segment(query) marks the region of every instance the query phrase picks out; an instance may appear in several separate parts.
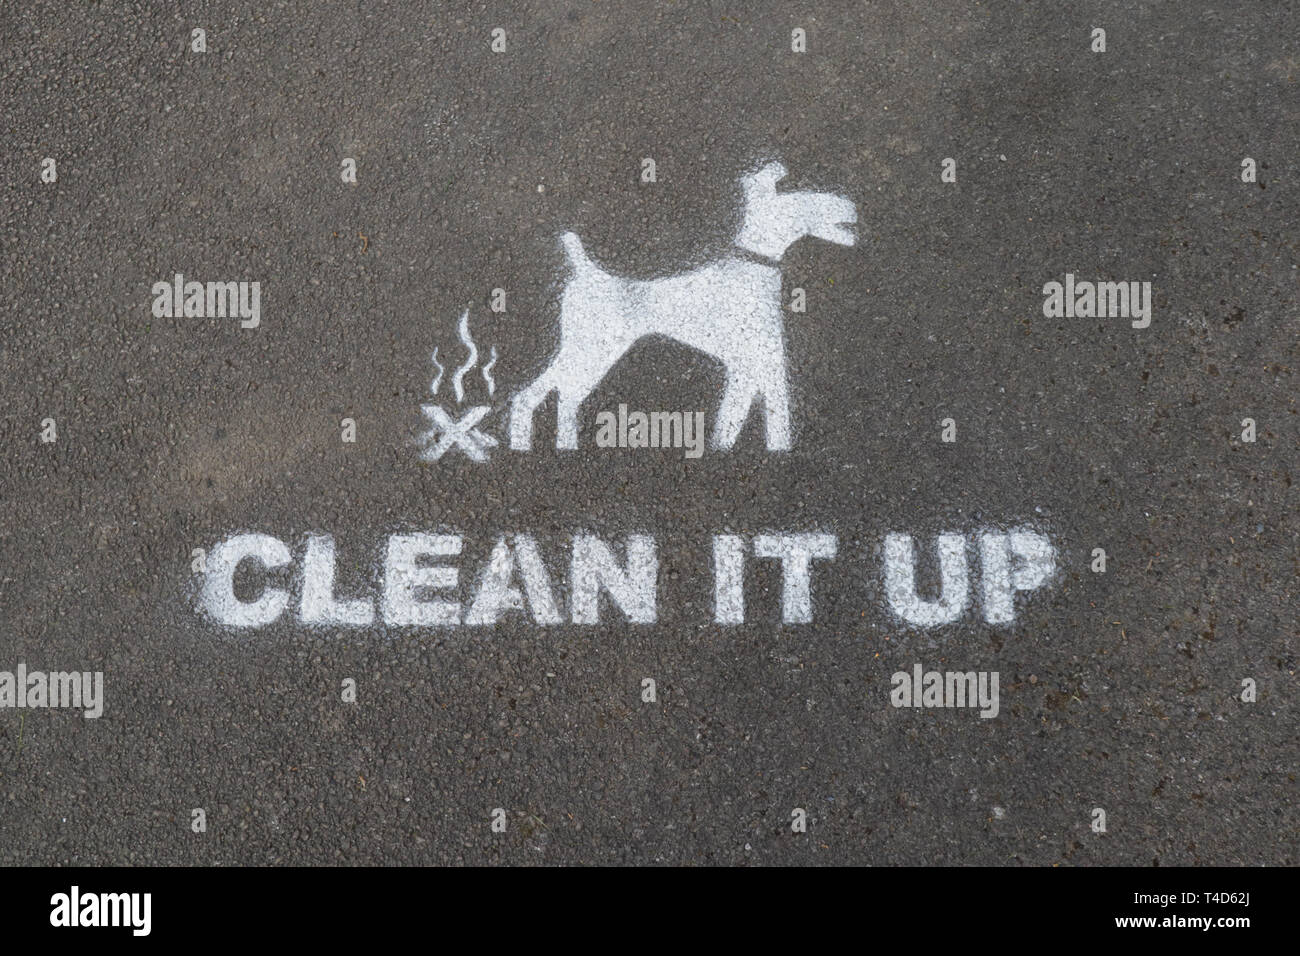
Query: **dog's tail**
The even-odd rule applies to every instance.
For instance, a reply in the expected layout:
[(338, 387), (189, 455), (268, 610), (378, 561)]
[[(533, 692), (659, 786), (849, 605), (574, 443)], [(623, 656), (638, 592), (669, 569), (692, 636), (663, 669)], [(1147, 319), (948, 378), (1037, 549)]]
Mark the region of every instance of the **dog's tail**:
[(564, 232), (560, 238), (572, 269), (576, 272), (585, 271), (595, 266), (587, 255), (578, 236), (572, 232)]

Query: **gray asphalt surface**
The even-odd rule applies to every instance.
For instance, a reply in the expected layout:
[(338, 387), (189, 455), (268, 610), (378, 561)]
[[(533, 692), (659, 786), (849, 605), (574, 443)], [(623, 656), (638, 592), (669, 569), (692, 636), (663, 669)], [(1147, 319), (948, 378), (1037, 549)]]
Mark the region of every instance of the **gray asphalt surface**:
[[(545, 3), (134, 3), (13, 3), (0, 12), (3, 202), (0, 532), (0, 668), (103, 670), (106, 711), (0, 710), (0, 862), (7, 864), (1291, 864), (1300, 863), (1297, 452), (1300, 11), (1294, 3), (553, 2)], [(435, 348), (459, 365), (456, 319), (467, 307), (476, 342), (499, 348), (496, 397), (465, 381), (504, 446), (504, 402), (540, 372), (557, 343), (565, 229), (611, 272), (649, 279), (723, 253), (740, 221), (739, 175), (774, 156), (790, 170), (783, 187), (832, 191), (858, 204), (858, 245), (802, 240), (784, 258), (784, 287), (808, 289), (808, 313), (785, 316), (796, 442), (789, 453), (768, 453), (755, 417), (732, 453), (594, 448), (592, 416), (604, 408), (716, 410), (722, 367), (679, 344), (642, 342), (584, 404), (582, 450), (554, 451), (554, 402), (539, 411), (535, 451), (418, 460)], [(658, 624), (631, 625), (605, 604), (600, 625), (541, 627), (514, 613), (490, 629), (305, 628), (290, 615), (267, 628), (234, 633), (200, 614), (190, 555), (244, 529), (278, 535), (300, 553), (309, 531), (336, 536), (340, 593), (374, 596), (384, 541), (395, 530), (461, 531), (463, 599), (499, 532), (533, 532), (562, 587), (570, 533), (654, 533), (659, 554)], [(1014, 626), (988, 626), (976, 613), (931, 631), (903, 626), (884, 604), (882, 536), (906, 531), (931, 555), (935, 533), (1018, 525), (1050, 535), (1060, 570), (1050, 585), (1018, 598)], [(745, 625), (712, 625), (711, 534), (833, 531), (840, 556), (814, 567), (812, 625), (782, 625), (776, 566), (753, 565)], [(889, 675), (915, 665), (1001, 673), (1001, 714), (892, 708)], [(1153, 283), (1154, 319), (1143, 331), (1118, 318), (1044, 318), (1042, 286), (1067, 274)], [(151, 286), (174, 275), (262, 283), (260, 328), (229, 319), (153, 318)], [(944, 157), (958, 159), (957, 184), (939, 182)], [(1107, 30), (1107, 53), (1089, 52), (1091, 28)], [(342, 158), (357, 159), (358, 183), (340, 182)], [(790, 52), (792, 28), (807, 30), (808, 53)], [(808, 832), (791, 833), (791, 809), (807, 809)], [(190, 52), (192, 28), (206, 29), (208, 53)], [(1107, 550), (1107, 573), (1089, 571), (1093, 548)], [(339, 700), (344, 678), (358, 681), (358, 703)], [(658, 703), (641, 702), (642, 678), (657, 681)], [(58, 182), (40, 181), (45, 156), (57, 159)], [(642, 158), (655, 159), (658, 182), (640, 182)], [(356, 420), (357, 442), (340, 441), (341, 418)], [(1240, 180), (1245, 156), (1257, 160), (1258, 182)], [(39, 441), (43, 419), (56, 419), (57, 442)], [(191, 832), (192, 809), (206, 809), (207, 832)], [(956, 444), (939, 441), (945, 417), (958, 425)], [(507, 289), (506, 313), (488, 308), (496, 287)], [(920, 584), (938, 587), (930, 556)]]

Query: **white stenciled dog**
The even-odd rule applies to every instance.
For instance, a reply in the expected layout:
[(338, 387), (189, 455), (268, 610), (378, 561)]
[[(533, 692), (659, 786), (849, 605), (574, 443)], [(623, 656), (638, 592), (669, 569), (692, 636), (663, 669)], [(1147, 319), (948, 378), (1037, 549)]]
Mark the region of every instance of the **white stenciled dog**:
[(607, 273), (588, 258), (577, 235), (565, 232), (561, 238), (573, 272), (562, 295), (560, 345), (550, 365), (511, 400), (510, 445), (517, 450), (530, 449), (534, 412), (552, 391), (558, 393), (556, 447), (569, 450), (578, 447), (577, 409), (619, 359), (642, 337), (659, 334), (701, 350), (724, 363), (726, 379), (713, 437), (714, 448), (732, 448), (756, 398), (763, 402), (767, 449), (784, 450), (790, 448), (790, 417), (781, 302), (781, 275), (777, 264), (790, 244), (808, 235), (846, 246), (854, 245), (855, 206), (844, 197), (814, 192), (777, 193), (776, 185), (786, 174), (785, 167), (775, 161), (742, 178), (745, 201), (744, 220), (734, 242), (738, 251), (684, 274), (646, 281), (626, 279)]

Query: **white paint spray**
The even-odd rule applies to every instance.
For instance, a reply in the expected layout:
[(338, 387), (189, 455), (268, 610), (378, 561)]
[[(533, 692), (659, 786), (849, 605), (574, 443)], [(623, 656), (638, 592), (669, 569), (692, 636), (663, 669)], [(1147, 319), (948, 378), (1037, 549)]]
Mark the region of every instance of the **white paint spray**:
[(360, 598), (348, 601), (340, 601), (334, 598), (335, 546), (331, 535), (311, 535), (308, 540), (303, 566), (303, 588), (301, 604), (301, 617), (304, 623), (349, 626), (365, 626), (373, 622), (375, 611), (373, 601)]
[[(333, 627), (412, 627), (493, 626), (509, 615), (543, 626), (600, 624), (602, 603), (610, 605), (630, 624), (654, 624), (658, 619), (658, 553), (653, 535), (633, 532), (616, 543), (586, 532), (572, 535), (568, 569), (568, 609), (564, 608), (535, 537), (526, 533), (499, 535), (477, 577), (467, 604), (462, 606), (458, 566), (464, 543), (460, 534), (420, 533), (390, 534), (377, 575), (378, 596), (336, 596), (336, 545), (331, 535), (309, 534), (302, 549), (298, 618), (303, 625)], [(1016, 593), (1037, 590), (1049, 582), (1055, 569), (1055, 551), (1047, 537), (1037, 532), (988, 530), (976, 535), (945, 533), (935, 539), (942, 581), (938, 599), (921, 599), (915, 581), (916, 543), (911, 535), (893, 532), (884, 538), (884, 589), (890, 610), (910, 626), (929, 628), (957, 623), (969, 606), (967, 552), (973, 544), (980, 552), (983, 617), (990, 624), (1007, 626), (1016, 620)], [(813, 563), (836, 560), (840, 552), (835, 534), (817, 531), (712, 536), (714, 622), (722, 626), (746, 623), (745, 560), (780, 560), (782, 569), (781, 624), (804, 625), (814, 621)], [(237, 533), (214, 546), (200, 570), (204, 575), (200, 599), (205, 612), (219, 624), (242, 629), (267, 626), (280, 618), (294, 598), (264, 575), (293, 563), (291, 548), (278, 538), (258, 533)], [(244, 563), (257, 566), (265, 577), (256, 596), (237, 597), (234, 585), (235, 574)]]
[[(837, 540), (834, 535), (822, 533), (761, 534), (753, 538), (753, 556), (762, 559), (779, 559), (782, 563), (782, 622), (786, 624), (810, 623), (812, 619), (811, 578), (811, 563), (813, 559), (833, 559), (837, 553)], [(732, 534), (714, 535), (714, 621), (719, 624), (740, 624), (745, 622), (744, 573), (746, 546), (744, 537)]]
[(452, 589), (458, 584), (458, 571), (455, 567), (437, 566), (421, 566), (418, 562), (423, 558), (435, 558), (459, 555), (462, 547), (461, 536), (418, 533), (390, 536), (388, 543), (382, 602), (384, 623), (390, 626), (444, 626), (458, 624), (460, 611), (459, 602), (444, 600), (420, 600), (420, 589)]
[(628, 535), (626, 568), (620, 568), (608, 545), (595, 535), (577, 535), (573, 542), (571, 581), (573, 623), (586, 624), (598, 623), (598, 596), (603, 589), (630, 621), (637, 623), (654, 623), (656, 619), (656, 598), (658, 566), (654, 538), (645, 534)]
[[(894, 533), (886, 536), (884, 549), (886, 598), (892, 611), (910, 625), (927, 628), (953, 623), (962, 615), (968, 604), (967, 538), (959, 534), (940, 534), (936, 540), (941, 580), (941, 591), (938, 600), (926, 601), (917, 596), (915, 579), (915, 546), (911, 535)], [(988, 624), (1010, 624), (1015, 618), (1014, 592), (1036, 589), (1046, 583), (1055, 569), (1055, 552), (1049, 540), (1041, 533), (1026, 531), (1010, 532), (988, 531), (979, 536), (984, 617)]]
[(714, 558), (715, 622), (719, 624), (739, 624), (744, 622), (745, 610), (743, 589), (745, 542), (741, 536), (730, 534), (714, 535)]
[(478, 349), (468, 330), (468, 309), (466, 309), (461, 316), (458, 326), (458, 333), (462, 342), (468, 349), (468, 355), (464, 364), (457, 369), (452, 378), (452, 383), (458, 404), (463, 403), (464, 393), (463, 379), (466, 373), (472, 369), (478, 360)]
[(1042, 585), (1054, 570), (1054, 553), (1050, 543), (1044, 536), (1036, 533), (1014, 532), (1007, 534), (994, 532), (981, 535), (982, 575), (985, 617), (990, 624), (1004, 624), (1012, 622), (1015, 616), (1014, 592), (1032, 590)]
[[(451, 449), (461, 449), (472, 461), (487, 462), (491, 448), (498, 444), (497, 439), (481, 430), (480, 424), (492, 409), (487, 405), (472, 406), (457, 419), (439, 404), (431, 403), (422, 406), (422, 410), (432, 426), (418, 438), (423, 447), (419, 456), (426, 461), (437, 461)], [(465, 309), (458, 323), (458, 335), (468, 351), (465, 362), (453, 372), (452, 383), (457, 405), (462, 404), (465, 396), (464, 377), (477, 364), (479, 352), (468, 326), (469, 309)], [(495, 381), (491, 373), (498, 359), (496, 347), (491, 346), (490, 361), (480, 370), (490, 398), (495, 392)], [(433, 396), (437, 395), (445, 370), (438, 358), (438, 348), (432, 352), (432, 361), (437, 370), (430, 389)]]
[(498, 359), (498, 354), (495, 346), (490, 346), (490, 360), (481, 368), (481, 374), (487, 387), (489, 398), (495, 394), (495, 381), (492, 375), (492, 371), (496, 364)]
[(930, 602), (920, 599), (915, 590), (914, 544), (911, 535), (892, 533), (885, 538), (885, 589), (891, 610), (910, 624), (922, 627), (932, 627), (954, 622), (966, 607), (968, 586), (964, 536), (957, 534), (941, 534), (937, 542), (942, 583), (941, 597), (936, 601)]
[(435, 347), (432, 354), (432, 361), (437, 370), (437, 373), (431, 384), (431, 393), (436, 395), (442, 379), (445, 370), (442, 364), (438, 360), (438, 348)]
[[(464, 617), (457, 592), (461, 576), (451, 560), (462, 554), (463, 540), (459, 534), (409, 533), (388, 536), (380, 578), (379, 616), (387, 627), (437, 627), (496, 624), (507, 612), (528, 613), (538, 625), (561, 625), (565, 619), (535, 539), (530, 534), (500, 535), (479, 577)], [(569, 584), (572, 624), (599, 624), (602, 594), (630, 623), (649, 624), (657, 620), (658, 563), (655, 539), (649, 534), (629, 534), (622, 548), (583, 532), (572, 537)], [(206, 561), (200, 599), (206, 613), (220, 624), (241, 629), (267, 626), (279, 619), (292, 600), (288, 590), (264, 585), (260, 594), (245, 601), (236, 596), (233, 583), (236, 571), (244, 561), (270, 571), (290, 564), (294, 557), (285, 542), (264, 534), (235, 534), (213, 548)], [(335, 594), (335, 540), (329, 535), (308, 535), (302, 561), (299, 621), (307, 626), (362, 627), (376, 623), (375, 604), (371, 598), (339, 599)], [(626, 561), (616, 557), (616, 551), (625, 551)]]
[(782, 621), (787, 624), (808, 623), (812, 620), (810, 577), (812, 559), (833, 559), (837, 551), (837, 540), (832, 534), (802, 534), (760, 535), (754, 538), (754, 554), (760, 558), (773, 558), (781, 560), (783, 573), (782, 602)]
[(713, 436), (714, 448), (731, 449), (755, 402), (760, 402), (765, 416), (766, 445), (769, 450), (787, 450), (791, 444), (789, 399), (778, 264), (788, 246), (807, 235), (843, 245), (854, 245), (855, 237), (848, 225), (857, 221), (853, 202), (832, 194), (807, 192), (777, 193), (775, 184), (787, 174), (781, 163), (770, 163), (742, 179), (745, 202), (744, 220), (734, 242), (738, 250), (717, 261), (680, 275), (645, 281), (612, 276), (588, 257), (578, 236), (569, 231), (560, 236), (572, 271), (562, 297), (559, 348), (546, 370), (511, 399), (510, 446), (518, 450), (530, 449), (535, 411), (552, 391), (558, 394), (556, 447), (573, 450), (578, 444), (578, 408), (618, 361), (641, 339), (654, 334), (669, 337), (716, 358), (725, 366), (726, 381)]
[(515, 547), (513, 551), (504, 536), (498, 539), (478, 587), (476, 596), (465, 618), (465, 623), (471, 625), (491, 625), (496, 623), (503, 612), (511, 610), (525, 611), (524, 594), (512, 584), (517, 568), (521, 575), (535, 623), (545, 625), (561, 624), (563, 619), (553, 594), (552, 586), (535, 541), (531, 535), (514, 535)]
[(488, 459), (489, 449), (499, 444), (496, 439), (480, 430), (477, 426), (490, 411), (490, 406), (476, 406), (469, 409), (458, 419), (454, 419), (441, 405), (429, 404), (421, 407), (431, 424), (431, 428), (422, 437), (425, 447), (421, 454), (423, 460), (436, 461), (453, 448), (460, 448), (471, 460), (483, 462)]
[(207, 557), (203, 596), (203, 602), (210, 615), (221, 623), (243, 628), (263, 626), (277, 619), (289, 603), (289, 594), (281, 589), (265, 588), (257, 599), (245, 602), (238, 599), (234, 592), (233, 580), (236, 569), (245, 559), (253, 559), (264, 568), (272, 569), (288, 565), (293, 559), (288, 547), (278, 539), (264, 534), (250, 533), (234, 535), (214, 547)]

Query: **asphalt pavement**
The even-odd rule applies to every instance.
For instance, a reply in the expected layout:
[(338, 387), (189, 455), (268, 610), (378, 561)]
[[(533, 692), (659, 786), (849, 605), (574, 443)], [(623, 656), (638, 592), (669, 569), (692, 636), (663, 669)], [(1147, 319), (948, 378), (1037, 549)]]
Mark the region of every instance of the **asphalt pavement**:
[[(0, 706), (0, 863), (22, 864), (1296, 865), (1300, 860), (1298, 448), (1300, 7), (1293, 3), (594, 2), (500, 3), (40, 3), (0, 11), (3, 190), (0, 337), (0, 671), (102, 673), (102, 716), (71, 707)], [(758, 390), (731, 447), (600, 447), (598, 414), (700, 412), (711, 439), (748, 374)], [(896, 675), (930, 671), (998, 675), (998, 708), (896, 706)], [(521, 450), (512, 402), (559, 363), (560, 391), (578, 389), (577, 448), (556, 448), (563, 395), (542, 399)], [(1048, 283), (1122, 282), (1151, 320), (1083, 307), (1052, 315)], [(186, 283), (238, 283), (257, 316), (186, 314)], [(737, 241), (749, 229), (796, 231), (778, 258)], [(453, 538), (460, 553), (402, 561), (400, 543)], [(891, 540), (912, 543), (916, 574), (890, 582)], [(741, 618), (716, 550), (738, 541)], [(853, 206), (852, 246), (834, 228), (831, 199)], [(400, 624), (401, 613), (430, 609), (439, 597), (444, 623)], [(250, 627), (221, 617), (282, 599)], [(1025, 548), (1036, 541), (1051, 554), (1036, 578)], [(235, 552), (253, 534), (271, 541), (258, 558)], [(566, 254), (562, 234), (579, 236), (586, 266)], [(799, 565), (796, 545), (833, 550)], [(638, 534), (654, 566), (634, 568)]]

